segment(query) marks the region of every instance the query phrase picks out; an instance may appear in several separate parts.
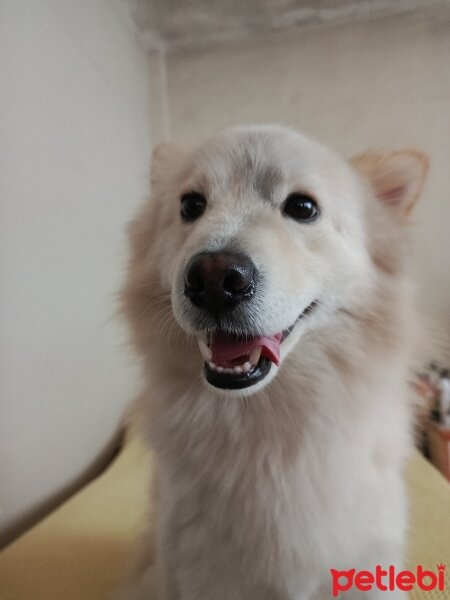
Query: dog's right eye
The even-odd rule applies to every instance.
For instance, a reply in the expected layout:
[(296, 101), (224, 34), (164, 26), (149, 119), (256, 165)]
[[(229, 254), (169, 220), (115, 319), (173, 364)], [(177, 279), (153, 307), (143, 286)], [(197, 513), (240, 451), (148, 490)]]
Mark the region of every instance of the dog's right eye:
[(189, 192), (181, 195), (181, 215), (182, 219), (186, 222), (191, 222), (197, 219), (202, 215), (205, 210), (206, 206), (206, 199), (201, 193), (197, 192)]

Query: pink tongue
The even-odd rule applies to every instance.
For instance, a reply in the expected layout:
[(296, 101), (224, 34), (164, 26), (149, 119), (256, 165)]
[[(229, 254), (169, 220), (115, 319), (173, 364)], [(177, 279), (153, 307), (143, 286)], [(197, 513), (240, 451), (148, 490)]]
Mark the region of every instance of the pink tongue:
[(278, 366), (280, 362), (280, 347), (282, 336), (281, 332), (271, 336), (264, 336), (253, 338), (248, 340), (227, 334), (223, 332), (217, 332), (212, 335), (211, 348), (214, 363), (223, 366), (231, 366), (234, 360), (246, 355), (249, 355), (254, 348), (258, 347), (262, 347), (261, 355), (270, 360)]

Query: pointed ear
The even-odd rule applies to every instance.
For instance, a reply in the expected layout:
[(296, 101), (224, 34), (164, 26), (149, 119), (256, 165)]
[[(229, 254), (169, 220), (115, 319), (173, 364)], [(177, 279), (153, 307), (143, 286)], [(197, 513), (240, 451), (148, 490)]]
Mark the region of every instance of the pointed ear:
[(153, 150), (151, 162), (151, 181), (152, 185), (156, 185), (172, 171), (178, 167), (188, 154), (188, 149), (180, 145), (165, 142), (157, 145)]
[(410, 213), (422, 191), (429, 165), (428, 159), (426, 155), (414, 149), (406, 149), (397, 151), (370, 151), (352, 158), (350, 162), (371, 184), (377, 198), (394, 209), (400, 217), (406, 217)]

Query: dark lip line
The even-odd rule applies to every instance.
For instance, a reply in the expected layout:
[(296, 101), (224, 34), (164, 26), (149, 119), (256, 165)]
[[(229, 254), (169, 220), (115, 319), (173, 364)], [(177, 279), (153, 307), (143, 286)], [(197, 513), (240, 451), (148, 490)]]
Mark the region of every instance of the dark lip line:
[(309, 304), (297, 318), (295, 322), (288, 328), (282, 331), (281, 344), (288, 337), (293, 330), (297, 323), (305, 317), (307, 316), (318, 306), (319, 302), (318, 300), (314, 300)]

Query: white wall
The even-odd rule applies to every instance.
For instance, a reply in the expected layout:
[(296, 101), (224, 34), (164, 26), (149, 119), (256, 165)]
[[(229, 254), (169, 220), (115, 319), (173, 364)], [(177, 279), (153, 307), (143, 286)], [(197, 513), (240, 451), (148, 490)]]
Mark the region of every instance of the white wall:
[[(433, 166), (425, 196), (416, 216), (417, 261), (422, 285), (422, 302), (449, 333), (450, 329), (450, 235), (450, 170), (447, 165), (450, 155), (450, 9), (356, 25), (306, 29), (169, 57), (167, 65), (159, 55), (149, 65), (138, 43), (125, 0), (0, 0), (0, 340), (0, 530), (6, 540), (16, 524), (80, 476), (114, 437), (124, 406), (134, 393), (136, 376), (123, 345), (123, 334), (114, 319), (116, 291), (121, 281), (125, 255), (123, 225), (146, 193), (151, 133), (155, 141), (167, 137), (194, 144), (224, 126), (239, 123), (275, 121), (306, 131), (348, 155), (370, 146), (418, 145), (430, 154)], [(156, 116), (150, 123), (150, 105)]]
[(432, 169), (424, 198), (417, 211), (415, 235), (422, 304), (439, 322), (442, 331), (450, 334), (450, 125), (450, 4), (446, 9), (364, 23), (297, 30), (289, 34), (274, 34), (255, 40), (174, 55), (168, 61), (168, 95), (172, 138), (185, 142), (196, 142), (215, 131), (231, 124), (255, 122), (279, 122), (309, 133), (348, 156), (369, 147), (399, 147), (413, 145), (424, 149), (431, 157)]
[(115, 322), (116, 296), (124, 265), (124, 224), (146, 193), (150, 145), (148, 62), (136, 39), (136, 33), (125, 2), (116, 0), (0, 0), (0, 195), (1, 199), (0, 260), (0, 329), (1, 349), (0, 372), (0, 526), (4, 539), (11, 527), (79, 476), (107, 446), (116, 431), (125, 405), (134, 392), (135, 379), (119, 328)]

